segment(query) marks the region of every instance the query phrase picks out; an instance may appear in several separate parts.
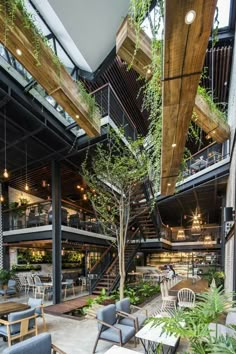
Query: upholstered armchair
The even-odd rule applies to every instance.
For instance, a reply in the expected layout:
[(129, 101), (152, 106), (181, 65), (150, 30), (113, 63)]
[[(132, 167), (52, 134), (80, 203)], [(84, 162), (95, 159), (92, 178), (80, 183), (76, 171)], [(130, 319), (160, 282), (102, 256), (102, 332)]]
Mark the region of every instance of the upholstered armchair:
[[(104, 307), (98, 310), (97, 314), (98, 328), (99, 332), (94, 346), (93, 353), (95, 353), (97, 345), (99, 340), (102, 340), (114, 343), (122, 346), (128, 342), (134, 336), (134, 340), (136, 346), (135, 336), (135, 320), (133, 320), (134, 324), (131, 326), (124, 325), (120, 323), (117, 323), (116, 308), (117, 307), (113, 304)], [(123, 314), (122, 316), (126, 317)]]
[(37, 336), (37, 325), (36, 320), (35, 309), (33, 308), (34, 309), (30, 309), (23, 311), (11, 313), (8, 316), (8, 320), (6, 320), (0, 319), (0, 335), (8, 339), (8, 345), (11, 346), (12, 340), (19, 339), (23, 340), (23, 337), (27, 335), (32, 333)]
[[(138, 331), (143, 324), (146, 319), (147, 319), (148, 313), (147, 315), (147, 310), (141, 308), (133, 305), (131, 305), (130, 300), (129, 298), (124, 298), (116, 303), (116, 308), (118, 316), (118, 323), (129, 326), (135, 326), (136, 331)], [(132, 313), (132, 309), (140, 310), (139, 313)], [(123, 316), (125, 315), (126, 317)]]
[(13, 295), (17, 293), (16, 286), (16, 281), (12, 279), (11, 278), (8, 282), (7, 287), (6, 289), (1, 289), (0, 291), (0, 295)]
[(66, 354), (66, 353), (58, 348), (54, 345), (52, 344), (51, 339), (51, 335), (48, 333), (43, 333), (41, 334), (33, 337), (22, 342), (20, 342), (11, 347), (4, 350), (2, 354), (43, 354), (49, 354), (53, 353), (54, 354), (58, 353), (59, 354)]
[(43, 300), (41, 299), (33, 298), (29, 298), (28, 300), (28, 304), (31, 308), (35, 310), (35, 313), (37, 317), (41, 317), (43, 321), (44, 331), (47, 331), (46, 322), (45, 318), (44, 309)]

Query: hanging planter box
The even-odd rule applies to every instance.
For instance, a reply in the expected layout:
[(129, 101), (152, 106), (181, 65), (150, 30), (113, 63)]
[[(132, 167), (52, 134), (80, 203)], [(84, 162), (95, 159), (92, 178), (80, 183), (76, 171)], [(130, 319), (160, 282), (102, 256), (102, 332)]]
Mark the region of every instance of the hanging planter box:
[[(91, 137), (98, 135), (100, 132), (100, 119), (96, 116), (92, 118), (88, 114), (88, 108), (85, 102), (82, 101), (78, 89), (77, 85), (73, 80), (62, 64), (59, 64), (52, 51), (41, 38), (37, 38), (39, 48), (38, 59), (35, 50), (35, 37), (34, 32), (32, 29), (25, 26), (23, 15), (21, 11), (17, 9), (14, 15), (14, 22), (12, 26), (8, 25), (6, 32), (5, 25), (5, 17), (4, 10), (0, 11), (0, 41), (25, 68), (33, 77), (45, 90), (48, 94), (54, 98), (57, 102), (79, 125)], [(18, 54), (20, 49), (21, 55)]]
[(135, 30), (132, 25), (128, 17), (126, 17), (123, 22), (116, 35), (116, 53), (128, 64), (132, 64), (132, 68), (142, 76), (148, 79), (152, 76), (151, 71), (149, 73), (148, 68), (151, 63), (151, 42), (150, 38), (146, 35), (144, 31), (140, 31), (138, 48), (136, 52), (135, 57), (134, 55), (136, 47), (136, 35)]
[(196, 94), (194, 110), (197, 116), (191, 119), (202, 129), (208, 134), (208, 138), (211, 138), (217, 142), (222, 143), (227, 140), (230, 136), (230, 128), (227, 122), (224, 121), (216, 111), (212, 111), (207, 101), (200, 94)]

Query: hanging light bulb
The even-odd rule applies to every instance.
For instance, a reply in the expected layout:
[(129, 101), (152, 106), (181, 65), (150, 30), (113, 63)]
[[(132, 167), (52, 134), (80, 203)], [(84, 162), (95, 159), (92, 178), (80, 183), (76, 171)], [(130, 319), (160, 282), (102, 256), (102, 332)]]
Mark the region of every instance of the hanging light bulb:
[(0, 202), (3, 202), (4, 200), (4, 199), (3, 195), (0, 195)]
[(9, 174), (6, 168), (5, 167), (3, 174), (4, 178), (8, 178), (9, 176)]
[(28, 173), (27, 168), (27, 143), (25, 146), (25, 157), (26, 161), (24, 162), (26, 162), (25, 167), (25, 191), (29, 191), (29, 187), (27, 181), (28, 178), (27, 171)]
[(4, 107), (4, 153), (5, 163), (4, 168), (3, 177), (7, 179), (9, 176), (9, 174), (6, 167), (6, 107)]

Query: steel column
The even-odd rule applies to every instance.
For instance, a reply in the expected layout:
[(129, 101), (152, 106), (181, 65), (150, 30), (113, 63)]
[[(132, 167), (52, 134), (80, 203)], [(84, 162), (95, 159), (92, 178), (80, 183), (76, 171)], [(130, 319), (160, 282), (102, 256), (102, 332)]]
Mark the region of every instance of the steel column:
[(60, 163), (57, 161), (52, 161), (51, 168), (52, 166), (52, 227), (52, 257), (53, 279), (53, 304), (57, 304), (61, 302), (61, 237), (62, 234), (61, 229), (61, 184), (60, 167)]

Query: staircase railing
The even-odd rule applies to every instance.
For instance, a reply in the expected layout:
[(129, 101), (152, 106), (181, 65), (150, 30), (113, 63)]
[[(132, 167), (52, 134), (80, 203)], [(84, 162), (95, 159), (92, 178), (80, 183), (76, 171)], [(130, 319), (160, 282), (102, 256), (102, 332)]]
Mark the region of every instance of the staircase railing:
[[(108, 292), (111, 293), (117, 286), (119, 282), (120, 278), (120, 274), (116, 272), (115, 271), (116, 276), (111, 283), (110, 285), (109, 283), (109, 288)], [(136, 253), (138, 248), (139, 248), (141, 241), (139, 237), (139, 242), (133, 244), (136, 245), (136, 246), (129, 260), (125, 265), (126, 271), (127, 272), (133, 260), (133, 257)], [(116, 267), (118, 260), (119, 262), (119, 257), (117, 254), (117, 256), (112, 263), (109, 268), (108, 268), (106, 273), (108, 274), (112, 273), (113, 269)], [(126, 244), (126, 250), (128, 250), (128, 246), (134, 243), (131, 243), (139, 231), (139, 228), (137, 228), (134, 232), (131, 237)]]
[[(150, 211), (150, 216), (157, 231), (159, 236), (162, 237), (171, 239), (171, 233), (169, 236), (170, 231), (165, 225), (162, 221), (158, 206), (157, 207), (157, 202), (155, 201), (155, 197), (151, 182), (149, 179), (146, 179), (143, 184), (144, 194), (148, 203), (150, 207), (151, 213)], [(153, 202), (153, 205), (150, 204)]]

